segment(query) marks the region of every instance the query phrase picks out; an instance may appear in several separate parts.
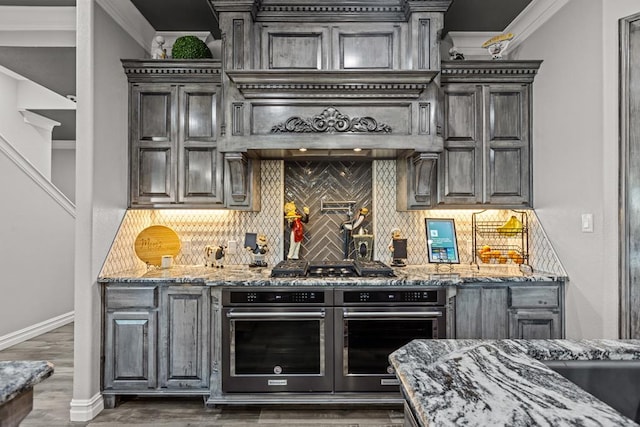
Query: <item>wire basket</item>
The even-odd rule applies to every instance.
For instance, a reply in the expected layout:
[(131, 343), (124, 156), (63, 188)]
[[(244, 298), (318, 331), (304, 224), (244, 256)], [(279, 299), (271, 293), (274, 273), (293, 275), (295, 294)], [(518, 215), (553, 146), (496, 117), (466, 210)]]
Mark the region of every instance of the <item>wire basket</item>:
[(526, 212), (513, 210), (503, 211), (484, 211), (472, 214), (472, 241), (473, 249), (472, 264), (481, 265), (491, 264), (496, 265), (529, 265), (529, 239), (528, 216)]

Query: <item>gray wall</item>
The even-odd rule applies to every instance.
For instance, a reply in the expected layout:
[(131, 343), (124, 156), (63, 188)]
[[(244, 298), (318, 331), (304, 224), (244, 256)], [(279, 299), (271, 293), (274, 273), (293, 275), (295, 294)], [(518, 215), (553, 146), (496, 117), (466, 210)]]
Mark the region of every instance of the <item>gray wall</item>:
[(36, 327), (43, 327), (43, 323), (68, 315), (74, 310), (73, 297), (74, 217), (56, 202), (47, 192), (1, 151), (0, 153), (0, 167), (3, 183), (0, 195), (3, 206), (0, 212), (0, 267), (4, 273), (0, 282), (0, 336), (9, 339), (11, 335), (19, 331), (23, 333)]
[[(534, 84), (534, 133), (533, 137), (534, 195), (536, 210), (570, 278), (567, 294), (567, 338), (616, 338), (618, 334), (618, 234), (617, 230), (618, 206), (618, 92), (618, 19), (640, 11), (640, 4), (635, 0), (571, 0), (564, 7), (520, 46), (513, 59), (540, 59), (544, 61)], [(594, 233), (582, 233), (580, 227), (582, 213), (594, 213)]]
[(52, 149), (51, 170), (51, 181), (71, 202), (75, 202), (75, 149)]

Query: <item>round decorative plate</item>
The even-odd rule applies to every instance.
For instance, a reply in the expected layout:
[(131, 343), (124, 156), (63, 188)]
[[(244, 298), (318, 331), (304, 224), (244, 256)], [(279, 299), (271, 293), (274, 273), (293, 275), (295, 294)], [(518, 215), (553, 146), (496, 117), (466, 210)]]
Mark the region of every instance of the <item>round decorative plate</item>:
[(148, 264), (157, 266), (161, 266), (161, 260), (163, 255), (169, 255), (174, 257), (179, 253), (181, 246), (180, 240), (178, 234), (172, 229), (168, 227), (160, 225), (155, 225), (146, 228), (140, 232), (136, 238), (134, 246), (136, 254), (142, 261)]

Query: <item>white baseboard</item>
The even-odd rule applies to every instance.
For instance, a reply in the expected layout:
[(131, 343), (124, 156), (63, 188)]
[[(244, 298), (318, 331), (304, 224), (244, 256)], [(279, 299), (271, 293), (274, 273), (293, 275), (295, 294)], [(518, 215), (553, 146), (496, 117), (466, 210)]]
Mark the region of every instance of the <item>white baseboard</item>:
[(96, 417), (104, 408), (104, 401), (101, 393), (99, 392), (90, 399), (72, 399), (70, 406), (70, 421), (75, 422), (84, 422), (89, 421)]
[(0, 351), (50, 331), (56, 329), (74, 321), (74, 312), (71, 311), (20, 330), (0, 337)]

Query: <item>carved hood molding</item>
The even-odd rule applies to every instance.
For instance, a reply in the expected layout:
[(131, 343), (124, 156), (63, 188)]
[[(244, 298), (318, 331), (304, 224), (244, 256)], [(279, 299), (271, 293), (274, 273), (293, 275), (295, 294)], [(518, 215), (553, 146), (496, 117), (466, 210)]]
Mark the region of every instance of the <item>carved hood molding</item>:
[(392, 129), (389, 125), (378, 123), (373, 117), (357, 117), (351, 118), (339, 112), (336, 108), (328, 107), (320, 114), (310, 118), (291, 117), (284, 122), (275, 126), (271, 129), (271, 133), (286, 132), (298, 133), (317, 132), (321, 133), (348, 132), (391, 133)]

